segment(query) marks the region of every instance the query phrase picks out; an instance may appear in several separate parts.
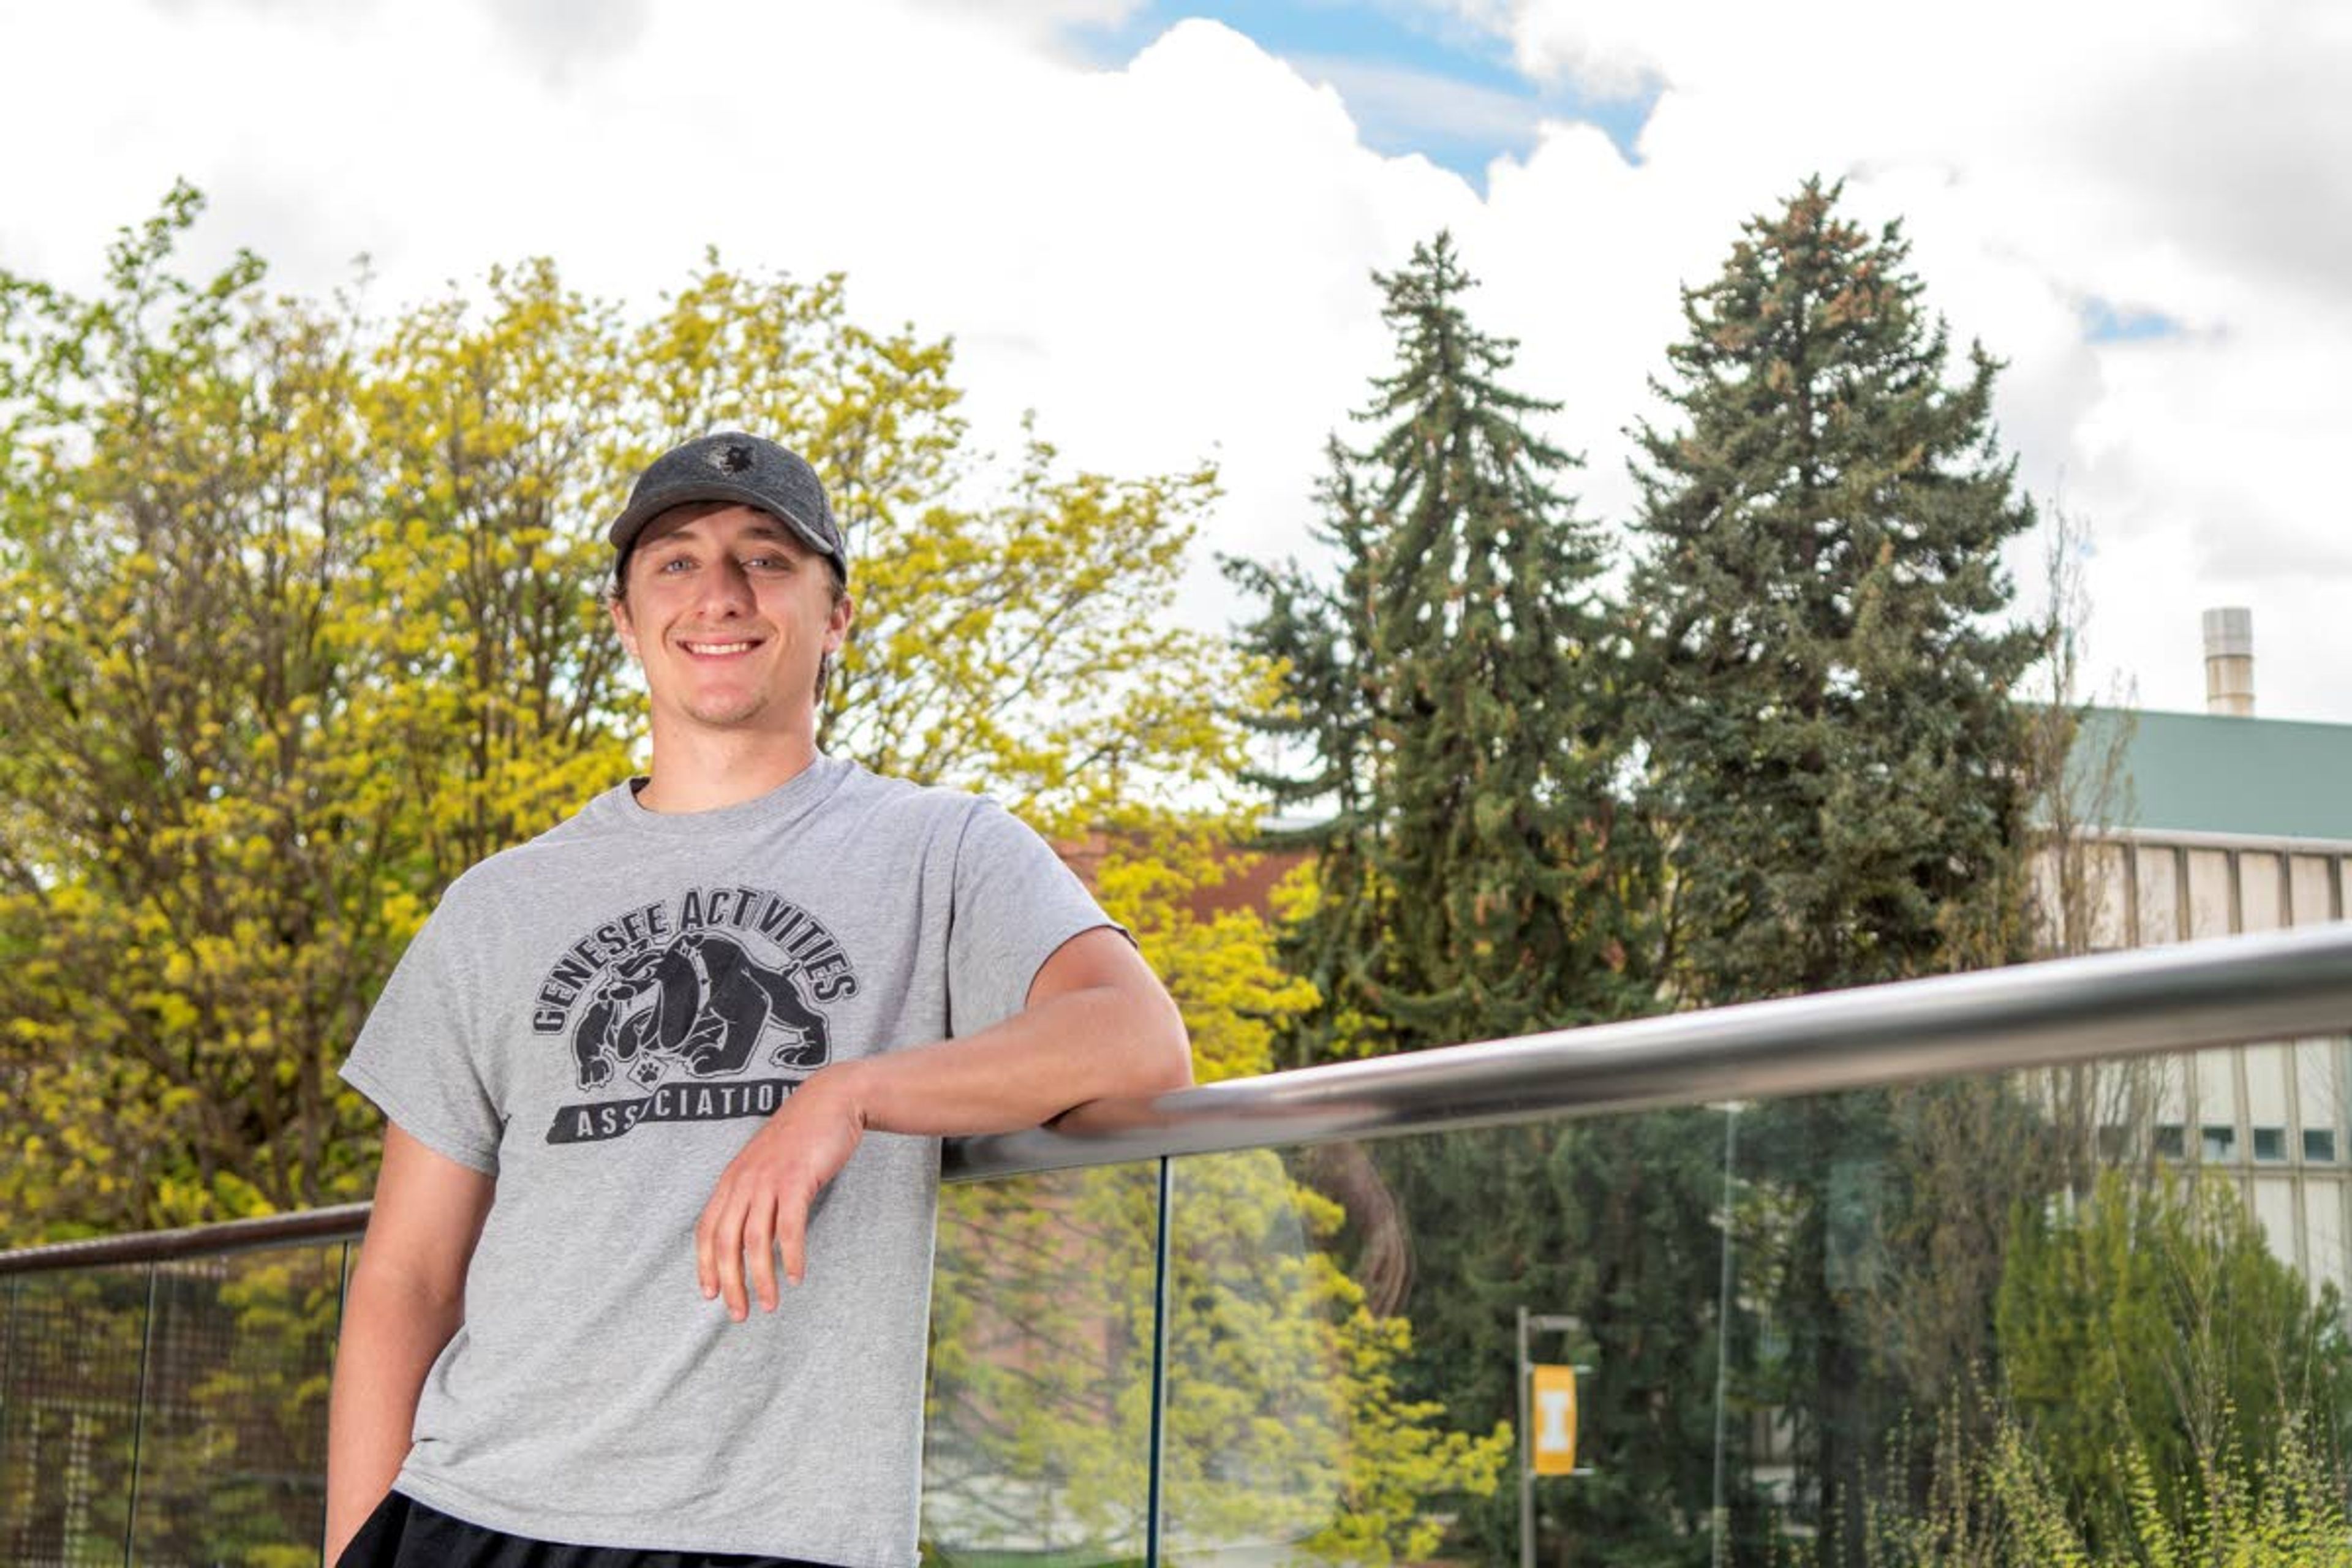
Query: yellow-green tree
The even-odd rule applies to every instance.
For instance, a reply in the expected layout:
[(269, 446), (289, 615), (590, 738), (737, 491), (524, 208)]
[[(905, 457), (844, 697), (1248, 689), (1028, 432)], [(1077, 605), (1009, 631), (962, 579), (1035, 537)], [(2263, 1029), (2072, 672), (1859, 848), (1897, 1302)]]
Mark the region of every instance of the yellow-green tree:
[[(1140, 940), (1192, 1019), (1202, 1077), (1264, 1070), (1273, 1028), (1313, 1001), (1278, 969), (1255, 916), (1196, 914), (1192, 896), (1224, 872), (1240, 824), (1212, 810), (1238, 763), (1235, 710), (1262, 699), (1269, 673), (1162, 617), (1214, 479), (1208, 471), (1129, 480), (1067, 471), (1034, 434), (1007, 471), (970, 452), (948, 342), (854, 322), (842, 284), (737, 272), (712, 258), (645, 316), (573, 292), (543, 259), (378, 321), (349, 296), (320, 302), (271, 295), (250, 255), (204, 279), (182, 276), (174, 248), (202, 204), (184, 187), (114, 247), (104, 289), (89, 299), (0, 271), (0, 575), (16, 626), (0, 647), (0, 1245), (296, 1207), (363, 1194), (376, 1158), (378, 1117), (332, 1076), (391, 965), (450, 879), (474, 860), (540, 832), (628, 769), (640, 703), (600, 605), (610, 557), (602, 534), (628, 474), (677, 440), (718, 426), (755, 427), (804, 451), (830, 479), (852, 542), (862, 614), (822, 717), (826, 747), (900, 776), (989, 789), (1049, 833), (1106, 833), (1103, 900)], [(1256, 1388), (1257, 1399), (1171, 1405), (1172, 1430), (1206, 1461), (1183, 1482), (1203, 1529), (1263, 1502), (1249, 1464), (1300, 1463), (1313, 1501), (1285, 1515), (1295, 1537), (1364, 1560), (1424, 1545), (1431, 1490), (1492, 1487), (1500, 1438), (1464, 1439), (1388, 1382), (1406, 1331), (1374, 1314), (1318, 1246), (1334, 1219), (1266, 1160), (1220, 1166), (1218, 1215), (1178, 1264), (1194, 1309), (1176, 1332), (1192, 1386)], [(942, 1270), (940, 1371), (1012, 1391), (971, 1451), (1003, 1475), (1029, 1455), (1087, 1451), (1051, 1505), (1133, 1511), (1132, 1454), (1099, 1435), (1101, 1371), (1139, 1342), (1138, 1295), (1085, 1248), (1132, 1256), (1155, 1222), (1148, 1194), (1107, 1179), (1101, 1195), (1057, 1205), (1005, 1188), (970, 1196), (1002, 1236), (1027, 1235), (1029, 1269)], [(315, 1380), (264, 1378), (290, 1430), (315, 1402)], [(1276, 1360), (1242, 1363), (1221, 1318), (1259, 1324)], [(1032, 1361), (987, 1340), (984, 1315), (1023, 1317)], [(266, 1292), (221, 1300), (262, 1333), (286, 1305)], [(1097, 1352), (1062, 1365), (1065, 1329)], [(1140, 1413), (1120, 1383), (1115, 1432)]]
[(1114, 799), (1212, 778), (1231, 740), (1220, 710), (1244, 673), (1213, 641), (1156, 622), (1212, 482), (1206, 473), (1125, 482), (1060, 470), (1042, 441), (998, 484), (965, 449), (947, 343), (854, 324), (838, 278), (805, 284), (706, 265), (643, 321), (567, 289), (546, 260), (492, 273), (484, 288), (373, 321), (349, 298), (323, 303), (271, 297), (253, 257), (196, 281), (174, 270), (173, 246), (201, 205), (186, 188), (114, 248), (105, 290), (90, 300), (0, 274), (0, 572), (17, 626), (0, 653), (0, 721), (12, 737), (0, 833), (0, 1101), (12, 1156), (0, 1169), (0, 1237), (13, 1240), (265, 1211), (360, 1195), (373, 1161), (375, 1118), (331, 1078), (384, 973), (450, 877), (481, 857), (541, 831), (627, 768), (638, 699), (598, 602), (611, 554), (601, 535), (629, 472), (677, 439), (716, 425), (747, 424), (800, 447), (836, 479), (866, 609), (824, 716), (827, 745), (902, 775), (988, 787), (1047, 826), (1103, 819)]

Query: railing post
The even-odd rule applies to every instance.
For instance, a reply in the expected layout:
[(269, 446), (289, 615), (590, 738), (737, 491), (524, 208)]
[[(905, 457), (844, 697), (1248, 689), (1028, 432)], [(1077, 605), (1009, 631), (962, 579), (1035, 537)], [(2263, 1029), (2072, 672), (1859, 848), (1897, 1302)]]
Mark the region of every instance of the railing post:
[(159, 1265), (151, 1261), (147, 1266), (147, 1300), (143, 1314), (140, 1371), (135, 1403), (122, 1561), (127, 1568), (134, 1563), (142, 1452), (158, 1294)]
[(1528, 1310), (1523, 1303), (1517, 1308), (1517, 1334), (1514, 1375), (1519, 1439), (1519, 1562), (1522, 1568), (1533, 1568), (1535, 1558), (1535, 1519), (1533, 1504), (1534, 1447), (1528, 1394), (1531, 1370)]
[(1161, 1559), (1165, 1500), (1163, 1484), (1168, 1355), (1171, 1340), (1169, 1320), (1172, 1174), (1172, 1160), (1163, 1156), (1158, 1163), (1157, 1194), (1158, 1227), (1152, 1310), (1153, 1313), (1151, 1384), (1149, 1425), (1148, 1480), (1145, 1568), (1159, 1568)]
[(1734, 1189), (1738, 1119), (1743, 1105), (1737, 1101), (1725, 1103), (1721, 1257), (1717, 1328), (1717, 1361), (1715, 1398), (1713, 1476), (1711, 1514), (1711, 1568), (1725, 1568), (1727, 1562), (1726, 1486), (1727, 1410), (1734, 1282)]

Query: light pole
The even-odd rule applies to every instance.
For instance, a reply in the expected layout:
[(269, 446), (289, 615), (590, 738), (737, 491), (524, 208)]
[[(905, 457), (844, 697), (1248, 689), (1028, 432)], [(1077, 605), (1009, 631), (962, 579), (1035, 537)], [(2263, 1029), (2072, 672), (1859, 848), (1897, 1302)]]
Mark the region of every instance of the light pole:
[[(1530, 1418), (1530, 1392), (1537, 1370), (1530, 1354), (1530, 1331), (1550, 1331), (1580, 1336), (1583, 1326), (1580, 1319), (1571, 1315), (1533, 1314), (1523, 1305), (1517, 1310), (1517, 1392), (1521, 1441), (1520, 1488), (1520, 1568), (1535, 1568), (1535, 1521), (1533, 1494), (1537, 1458), (1535, 1424)], [(1587, 1364), (1572, 1364), (1570, 1372), (1579, 1375), (1591, 1370)], [(1567, 1474), (1590, 1474), (1589, 1467), (1579, 1465)]]
[(1717, 1329), (1717, 1366), (1716, 1378), (1712, 1498), (1710, 1522), (1712, 1568), (1726, 1568), (1727, 1549), (1725, 1491), (1729, 1339), (1734, 1278), (1734, 1189), (1738, 1119), (1746, 1103), (1731, 1100), (1718, 1105), (1725, 1114), (1721, 1257)]

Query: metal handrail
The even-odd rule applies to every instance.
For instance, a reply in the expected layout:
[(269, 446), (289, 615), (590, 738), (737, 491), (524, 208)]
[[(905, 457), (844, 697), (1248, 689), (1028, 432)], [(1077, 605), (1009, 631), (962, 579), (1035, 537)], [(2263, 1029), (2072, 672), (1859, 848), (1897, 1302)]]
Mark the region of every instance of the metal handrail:
[(953, 1142), (946, 1152), (948, 1179), (967, 1180), (1161, 1157), (1463, 1129), (1685, 1105), (1839, 1091), (1954, 1075), (1987, 1073), (2250, 1042), (2352, 1032), (2352, 922), (2071, 958), (1627, 1021), (1218, 1082), (1139, 1101), (1099, 1101), (1076, 1109), (1048, 1128)]
[(0, 1277), (86, 1268), (142, 1265), (310, 1242), (324, 1244), (356, 1239), (363, 1233), (372, 1204), (361, 1202), (161, 1231), (127, 1233), (0, 1252)]
[[(2067, 959), (1636, 1020), (1219, 1082), (1143, 1100), (1094, 1101), (1038, 1130), (946, 1142), (942, 1173), (956, 1182), (1185, 1155), (1594, 1116), (1668, 1106), (1829, 1092), (1955, 1075), (1997, 1072), (2247, 1042), (2352, 1033), (2352, 922)], [(356, 1236), (365, 1226), (365, 1204), (330, 1210), (0, 1253), (0, 1275)]]

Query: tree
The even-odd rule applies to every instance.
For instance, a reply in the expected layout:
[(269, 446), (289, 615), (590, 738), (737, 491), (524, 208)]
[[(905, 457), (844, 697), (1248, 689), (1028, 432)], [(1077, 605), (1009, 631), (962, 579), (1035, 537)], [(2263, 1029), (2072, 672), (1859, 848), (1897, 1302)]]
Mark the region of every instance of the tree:
[(2313, 1294), (2300, 1276), (2271, 1255), (2232, 1183), (2180, 1177), (2139, 1184), (2109, 1171), (2080, 1206), (2037, 1208), (2023, 1215), (1999, 1294), (1999, 1318), (2008, 1386), (2021, 1431), (2067, 1512), (2092, 1542), (2111, 1547), (2149, 1529), (2151, 1513), (2176, 1530), (2253, 1487), (2276, 1465), (2291, 1468), (2295, 1449), (2339, 1464), (2352, 1407), (2352, 1350), (2333, 1286)]
[(1594, 588), (1605, 560), (1597, 536), (1554, 485), (1577, 462), (1530, 428), (1554, 407), (1505, 385), (1516, 346), (1473, 325), (1461, 299), (1474, 285), (1443, 233), (1379, 283), (1398, 359), (1358, 418), (1377, 427), (1363, 452), (1331, 444), (1322, 538), (1339, 555), (1337, 585), (1318, 583), (1297, 566), (1228, 562), (1231, 577), (1265, 604), (1244, 645), (1285, 667), (1287, 711), (1265, 729), (1306, 752), (1301, 773), (1252, 775), (1282, 805), (1330, 799), (1337, 813), (1305, 837), (1316, 850), (1312, 902), (1291, 940), (1294, 967), (1316, 982), (1325, 1002), (1294, 1054), (1300, 1058), (1515, 1035), (1621, 1015), (1639, 1005), (1639, 976), (1629, 971), (1627, 859), (1615, 841), (1620, 648)]
[[(2092, 547), (2089, 522), (2061, 505), (2053, 505), (2042, 562), (2048, 607), (2043, 654), (2025, 709), (2034, 847), (2032, 858), (2032, 913), (2036, 950), (2048, 954), (2077, 954), (2121, 944), (2126, 923), (2126, 848), (2115, 836), (2136, 817), (2128, 754), (2137, 726), (2136, 698), (2128, 684), (2118, 681), (2101, 704), (2085, 688), (2084, 638), (2091, 608), (2083, 564)], [(2164, 1078), (2188, 1069), (2181, 1062), (2135, 1060), (2057, 1067), (2042, 1075), (2066, 1186), (2080, 1199), (2089, 1196), (2099, 1171), (2126, 1157), (2126, 1150), (2106, 1145), (2120, 1128), (2141, 1148), (2140, 1175), (2155, 1179), (2155, 1154), (2142, 1140), (2155, 1115)]]
[(11, 734), (0, 835), (0, 1107), (12, 1131), (0, 1191), (8, 1241), (215, 1218), (360, 1196), (374, 1160), (376, 1117), (331, 1077), (386, 973), (449, 879), (473, 860), (540, 832), (627, 769), (639, 700), (599, 601), (611, 554), (601, 532), (635, 467), (705, 424), (757, 424), (834, 473), (869, 612), (846, 651), (826, 731), (834, 748), (920, 779), (986, 787), (1048, 829), (1095, 821), (1118, 798), (1219, 775), (1236, 753), (1227, 707), (1258, 679), (1219, 642), (1156, 621), (1214, 481), (1207, 473), (1130, 480), (1065, 472), (1040, 441), (1000, 487), (965, 449), (948, 344), (857, 325), (837, 278), (812, 284), (731, 272), (714, 258), (645, 319), (567, 290), (551, 261), (493, 271), (483, 287), (373, 320), (352, 294), (322, 302), (271, 297), (253, 256), (194, 280), (174, 268), (174, 247), (202, 205), (185, 187), (114, 247), (105, 289), (90, 299), (0, 273), (0, 576), (20, 630), (0, 651), (0, 719)]
[[(1690, 1005), (1814, 992), (2021, 957), (2027, 742), (2011, 695), (2038, 649), (2036, 630), (2002, 623), (2011, 595), (2000, 551), (2033, 521), (1997, 449), (1990, 411), (1998, 363), (1973, 346), (1962, 378), (1948, 383), (1948, 331), (1925, 316), (1898, 224), (1873, 237), (1835, 210), (1840, 192), (1811, 180), (1779, 212), (1749, 220), (1718, 278), (1684, 293), (1685, 338), (1667, 351), (1672, 374), (1655, 389), (1677, 416), (1672, 428), (1638, 427), (1639, 550), (1629, 595), (1645, 619), (1639, 728), (1647, 743), (1643, 798), (1667, 846), (1664, 975), (1675, 996)], [(1796, 1194), (1777, 1315), (1790, 1348), (1777, 1372), (1799, 1429), (1801, 1473), (1838, 1538), (1858, 1542), (1863, 1466), (1896, 1393), (1873, 1375), (1856, 1310), (1893, 1261), (1839, 1239), (1880, 1235), (1904, 1202), (1885, 1099), (1841, 1095), (1769, 1108), (1755, 1120), (1754, 1159)], [(2001, 1117), (1969, 1112), (1961, 1123), (1995, 1126)]]
[[(948, 345), (855, 323), (839, 278), (811, 284), (730, 272), (714, 257), (646, 320), (567, 290), (551, 261), (494, 271), (476, 299), (452, 295), (375, 321), (347, 296), (324, 304), (268, 296), (256, 258), (193, 282), (173, 270), (173, 247), (202, 204), (185, 188), (114, 250), (106, 292), (92, 300), (0, 273), (0, 575), (23, 632), (0, 650), (8, 812), (0, 816), (0, 1079), (5, 1245), (101, 1229), (194, 1222), (360, 1195), (374, 1163), (377, 1116), (331, 1078), (391, 965), (449, 879), (479, 857), (531, 837), (626, 770), (637, 705), (600, 604), (622, 476), (708, 426), (751, 425), (795, 446), (832, 478), (866, 607), (824, 717), (828, 745), (905, 777), (986, 788), (1047, 831), (1108, 830), (1118, 847), (1098, 875), (1106, 905), (1138, 933), (1191, 1019), (1204, 1078), (1265, 1069), (1274, 1033), (1312, 994), (1273, 965), (1270, 936), (1253, 915), (1196, 916), (1190, 898), (1230, 868), (1234, 818), (1172, 812), (1162, 793), (1229, 777), (1264, 673), (1222, 643), (1159, 619), (1215, 483), (1208, 472), (1128, 480), (1069, 471), (1034, 437), (1002, 484), (965, 447)], [(1374, 1312), (1319, 1246), (1325, 1213), (1263, 1161), (1224, 1182), (1230, 1216), (1187, 1257), (1188, 1355), (1204, 1388), (1235, 1368), (1223, 1313), (1271, 1323), (1292, 1363), (1262, 1381), (1311, 1418), (1298, 1442), (1211, 1408), (1190, 1418), (1202, 1517), (1230, 1518), (1257, 1495), (1211, 1455), (1309, 1454), (1332, 1479), (1299, 1533), (1360, 1560), (1412, 1549), (1432, 1529), (1421, 1499), (1433, 1488), (1492, 1489), (1502, 1439), (1458, 1435), (1393, 1391), (1404, 1327)], [(989, 1275), (942, 1268), (942, 1376), (962, 1366), (996, 1389), (992, 1458), (1038, 1452), (1082, 1430), (1097, 1504), (1131, 1500), (1132, 1454), (1113, 1454), (1084, 1398), (1045, 1397), (961, 1331), (957, 1301), (1036, 1330), (1134, 1332), (1132, 1291), (1106, 1303), (1107, 1272)], [(1013, 1187), (961, 1192), (1021, 1237), (1088, 1226), (1116, 1245), (1151, 1236), (1153, 1211), (1114, 1178), (1056, 1207)], [(222, 1300), (261, 1347), (316, 1328), (335, 1294), (275, 1289), (266, 1272)], [(317, 1380), (262, 1376), (224, 1368), (221, 1397), (265, 1403), (286, 1433), (316, 1426)], [(259, 1548), (251, 1514), (174, 1521), (219, 1550)], [(171, 1444), (171, 1479), (224, 1450)], [(1286, 1225), (1300, 1243), (1286, 1256), (1259, 1246)]]
[[(1627, 751), (1622, 616), (1600, 595), (1602, 545), (1556, 487), (1576, 462), (1531, 428), (1552, 407), (1506, 384), (1515, 345), (1478, 330), (1464, 308), (1472, 283), (1443, 235), (1379, 283), (1397, 355), (1360, 417), (1375, 430), (1361, 452), (1334, 442), (1320, 496), (1336, 581), (1288, 565), (1228, 563), (1228, 574), (1264, 605), (1246, 642), (1285, 668), (1285, 710), (1262, 728), (1300, 760), (1297, 771), (1252, 775), (1279, 804), (1329, 803), (1335, 814), (1297, 837), (1315, 851), (1284, 952), (1325, 1000), (1291, 1042), (1294, 1061), (1512, 1036), (1641, 1012), (1653, 1003), (1644, 934), (1654, 858), (1619, 799)], [(1513, 1309), (1576, 1312), (1585, 1320), (1597, 1370), (1581, 1413), (1585, 1444), (1607, 1460), (1563, 1510), (1565, 1530), (1636, 1563), (1680, 1563), (1704, 1555), (1713, 1456), (1712, 1385), (1690, 1368), (1717, 1355), (1721, 1168), (1713, 1119), (1685, 1114), (1382, 1143), (1360, 1161), (1326, 1163), (1316, 1178), (1349, 1198), (1360, 1279), (1394, 1279), (1414, 1318), (1415, 1347), (1401, 1385), (1472, 1428), (1511, 1416)], [(1465, 1543), (1501, 1552), (1517, 1531), (1508, 1498), (1465, 1506)]]
[(1655, 389), (1680, 415), (1678, 429), (1640, 426), (1638, 559), (1630, 595), (1646, 617), (1643, 716), (1650, 802), (1672, 834), (1669, 975), (1679, 995), (1705, 1003), (1820, 991), (2023, 954), (1968, 945), (1970, 935), (2013, 925), (2025, 757), (2012, 691), (2038, 652), (2035, 629), (2000, 623), (2011, 602), (2000, 549), (2034, 521), (1997, 450), (1990, 410), (1998, 363), (1974, 346), (1964, 382), (1947, 385), (1948, 331), (1925, 320), (1898, 224), (1874, 239), (1834, 211), (1838, 192), (1812, 181), (1775, 216), (1751, 219), (1719, 279), (1685, 293), (1685, 338), (1667, 351), (1675, 380)]

